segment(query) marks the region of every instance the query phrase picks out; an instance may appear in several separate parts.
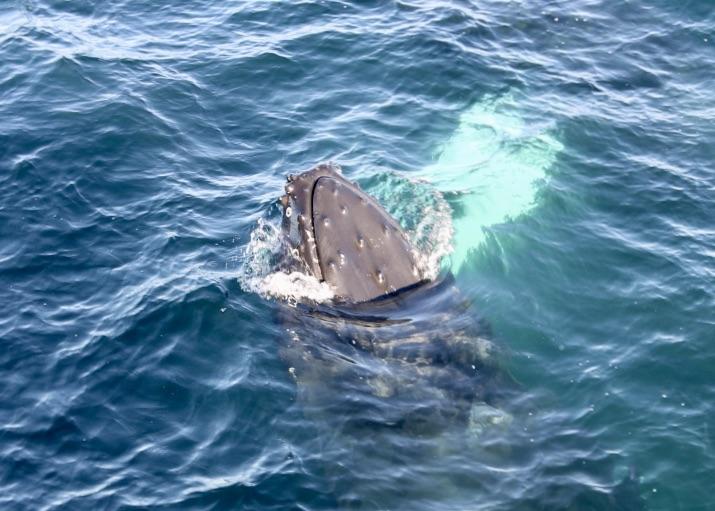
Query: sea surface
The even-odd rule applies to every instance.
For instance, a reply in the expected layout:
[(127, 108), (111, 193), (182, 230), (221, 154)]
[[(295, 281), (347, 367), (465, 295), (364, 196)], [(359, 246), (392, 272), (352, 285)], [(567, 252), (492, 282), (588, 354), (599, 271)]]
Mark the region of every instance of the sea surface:
[[(0, 9), (0, 510), (620, 510), (715, 511), (715, 3), (709, 0), (488, 0), (300, 1), (2, 0)], [(420, 252), (422, 269), (436, 281), (433, 287), (375, 318), (347, 319), (333, 310), (328, 286), (286, 270), (278, 201), (288, 175), (332, 160), (399, 219)], [(418, 354), (460, 344), (478, 347), (474, 359), (419, 362)]]

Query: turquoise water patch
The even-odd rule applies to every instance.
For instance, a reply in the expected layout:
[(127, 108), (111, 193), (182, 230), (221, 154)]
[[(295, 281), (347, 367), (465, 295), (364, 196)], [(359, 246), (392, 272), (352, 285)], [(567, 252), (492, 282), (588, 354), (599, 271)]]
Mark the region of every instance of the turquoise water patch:
[(513, 220), (530, 211), (536, 204), (537, 195), (548, 179), (548, 171), (564, 146), (550, 133), (532, 128), (516, 112), (513, 99), (508, 95), (501, 97), (487, 97), (464, 112), (459, 119), (459, 125), (450, 138), (438, 147), (438, 160), (417, 174), (419, 178), (426, 180), (444, 194), (453, 210), (453, 228), (452, 251), (449, 262), (455, 274), (465, 265), (471, 253), (485, 241), (485, 230), (490, 226)]

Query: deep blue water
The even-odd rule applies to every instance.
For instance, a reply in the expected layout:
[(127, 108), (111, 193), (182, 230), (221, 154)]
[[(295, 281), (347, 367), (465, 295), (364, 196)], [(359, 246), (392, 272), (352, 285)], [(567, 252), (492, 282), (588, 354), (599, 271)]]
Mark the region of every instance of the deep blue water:
[[(715, 5), (710, 1), (332, 1), (3, 1), (0, 10), (0, 357), (0, 510), (256, 509), (555, 510), (586, 509), (715, 510), (715, 503), (715, 60)], [(300, 172), (330, 158), (381, 200), (420, 241), (422, 250), (457, 288), (426, 296), (389, 314), (395, 321), (384, 326), (327, 320), (275, 295), (262, 278), (277, 273), (275, 225), (285, 174)], [(452, 412), (465, 386), (450, 366), (443, 380), (345, 341), (375, 336), (376, 343), (437, 332), (452, 340), (463, 327), (492, 347), (466, 415)]]

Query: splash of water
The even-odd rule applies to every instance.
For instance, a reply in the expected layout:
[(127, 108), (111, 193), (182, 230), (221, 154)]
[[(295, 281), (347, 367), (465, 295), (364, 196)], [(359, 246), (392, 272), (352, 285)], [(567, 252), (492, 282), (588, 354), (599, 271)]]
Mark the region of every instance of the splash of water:
[(243, 250), (238, 280), (243, 289), (266, 297), (276, 298), (291, 304), (307, 300), (318, 302), (327, 302), (334, 297), (333, 291), (327, 283), (322, 282), (310, 275), (295, 270), (296, 264), (283, 235), (277, 221), (267, 218), (260, 218), (251, 233), (249, 242)]
[(465, 265), (471, 253), (485, 241), (485, 228), (515, 219), (531, 210), (535, 204), (538, 191), (547, 179), (547, 171), (563, 148), (560, 142), (547, 132), (536, 130), (514, 113), (514, 103), (509, 95), (498, 98), (489, 97), (470, 108), (461, 115), (458, 126), (453, 135), (439, 147), (437, 161), (416, 174), (445, 195), (453, 209), (453, 250), (449, 258), (451, 269), (456, 273)]
[[(439, 272), (441, 262), (451, 251), (452, 228), (450, 207), (439, 192), (424, 182), (409, 179), (393, 173), (385, 173), (376, 176), (374, 182), (365, 187), (366, 191), (377, 199), (400, 224), (413, 245), (416, 262), (427, 279), (434, 279)], [(238, 280), (244, 290), (255, 293), (267, 298), (276, 298), (291, 304), (307, 300), (320, 303), (329, 302), (334, 296), (334, 292), (327, 282), (321, 282), (313, 276), (296, 270), (303, 266), (297, 254), (291, 252), (277, 219), (265, 217), (259, 219), (251, 233), (249, 241), (242, 251)]]

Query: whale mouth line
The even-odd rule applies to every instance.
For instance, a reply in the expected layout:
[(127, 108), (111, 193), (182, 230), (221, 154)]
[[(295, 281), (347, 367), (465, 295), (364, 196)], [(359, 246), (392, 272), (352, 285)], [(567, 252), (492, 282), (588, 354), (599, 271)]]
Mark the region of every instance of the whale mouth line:
[[(315, 230), (315, 207), (314, 207), (316, 198), (315, 195), (318, 185), (319, 181), (326, 179), (324, 175), (314, 181), (311, 193), (311, 212), (313, 235), (314, 239), (318, 239)], [(320, 268), (321, 272), (321, 276), (325, 274), (324, 260), (321, 256), (320, 249), (320, 245), (316, 243), (316, 252), (318, 256), (318, 261)], [(325, 280), (321, 278), (321, 280)]]
[(393, 295), (424, 281), (424, 276), (417, 263), (416, 253), (399, 223), (372, 197), (361, 190), (358, 185), (345, 179), (335, 164), (321, 164), (311, 170), (295, 176), (289, 176), (285, 187), (286, 193), (281, 199), (283, 206), (283, 229), (294, 253), (309, 273), (319, 280), (328, 283), (335, 291), (336, 300), (342, 302), (361, 303)]

